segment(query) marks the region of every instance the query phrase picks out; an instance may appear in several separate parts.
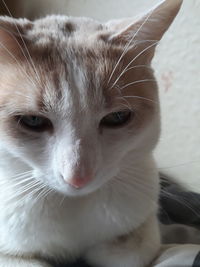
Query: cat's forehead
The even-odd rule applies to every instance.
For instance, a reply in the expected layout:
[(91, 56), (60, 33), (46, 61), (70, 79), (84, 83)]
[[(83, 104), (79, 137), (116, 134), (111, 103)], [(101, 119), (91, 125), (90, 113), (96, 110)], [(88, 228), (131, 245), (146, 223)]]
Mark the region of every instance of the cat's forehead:
[(40, 41), (47, 42), (50, 40), (56, 40), (61, 42), (68, 41), (71, 39), (75, 40), (81, 38), (85, 37), (85, 39), (106, 29), (105, 25), (92, 19), (88, 18), (71, 17), (56, 15), (52, 15), (35, 21), (31, 26), (28, 31), (28, 35), (39, 42)]
[[(76, 106), (95, 108), (101, 107), (109, 105), (111, 95), (108, 89), (109, 85), (109, 77), (121, 51), (118, 47), (112, 47), (101, 39), (101, 35), (106, 30), (103, 25), (90, 19), (84, 18), (74, 18), (63, 16), (50, 16), (35, 22), (33, 26), (28, 30), (28, 34), (31, 40), (30, 49), (37, 71), (39, 74), (41, 97), (40, 102), (49, 107), (62, 106), (60, 100), (67, 103), (66, 108), (71, 103), (78, 105)], [(34, 77), (36, 75), (32, 68), (31, 72)]]
[[(25, 28), (25, 33), (28, 37), (27, 47), (29, 52), (23, 61), (22, 67), (25, 68), (25, 72), (16, 66), (23, 76), (18, 83), (19, 85), (23, 79), (28, 77), (27, 86), (23, 86), (23, 96), (30, 95), (29, 99), (33, 99), (40, 109), (44, 109), (62, 112), (62, 114), (67, 114), (73, 106), (81, 110), (92, 111), (92, 112), (111, 108), (119, 102), (119, 95), (124, 94), (124, 91), (117, 90), (118, 86), (123, 87), (123, 84), (142, 78), (140, 72), (134, 73), (131, 71), (130, 77), (126, 78), (127, 72), (121, 75), (125, 67), (129, 65), (130, 60), (136, 52), (132, 53), (127, 52), (119, 59), (124, 50), (124, 47), (112, 44), (107, 41), (106, 34), (110, 34), (106, 26), (92, 20), (84, 18), (72, 18), (64, 16), (51, 16), (36, 21), (32, 23)], [(23, 101), (22, 97), (17, 102), (23, 105), (26, 104), (27, 96)], [(31, 83), (35, 85), (33, 91)], [(16, 75), (16, 79), (20, 76), (21, 75)], [(116, 85), (112, 88), (112, 84)]]

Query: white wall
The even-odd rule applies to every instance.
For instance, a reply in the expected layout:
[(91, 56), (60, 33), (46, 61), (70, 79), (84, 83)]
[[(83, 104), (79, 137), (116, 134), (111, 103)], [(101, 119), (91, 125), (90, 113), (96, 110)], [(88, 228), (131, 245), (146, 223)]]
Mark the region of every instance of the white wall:
[[(182, 9), (170, 30), (165, 36), (162, 42), (158, 47), (156, 56), (153, 64), (156, 70), (156, 74), (159, 81), (162, 112), (162, 134), (159, 145), (156, 152), (156, 156), (159, 166), (163, 172), (171, 174), (184, 183), (200, 192), (200, 0), (185, 0)], [(89, 16), (103, 21), (108, 19), (129, 16), (133, 16), (159, 2), (155, 0), (103, 0), (99, 1), (95, 0), (72, 0), (64, 1), (60, 0), (60, 4), (61, 10), (65, 10), (67, 14), (78, 16)]]

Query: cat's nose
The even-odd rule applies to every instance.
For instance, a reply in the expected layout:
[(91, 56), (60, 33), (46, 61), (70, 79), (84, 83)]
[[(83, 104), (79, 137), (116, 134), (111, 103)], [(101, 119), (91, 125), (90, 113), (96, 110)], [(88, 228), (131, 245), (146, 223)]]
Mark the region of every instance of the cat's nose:
[(77, 189), (80, 189), (87, 185), (91, 180), (91, 177), (89, 176), (85, 176), (87, 177), (74, 177), (70, 179), (66, 179), (66, 180), (64, 179), (65, 182), (71, 186)]

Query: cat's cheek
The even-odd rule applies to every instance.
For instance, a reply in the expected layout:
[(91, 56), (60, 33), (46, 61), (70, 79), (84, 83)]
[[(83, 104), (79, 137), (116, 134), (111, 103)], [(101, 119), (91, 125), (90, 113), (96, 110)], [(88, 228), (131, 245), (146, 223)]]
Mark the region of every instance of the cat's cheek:
[(45, 148), (46, 144), (44, 139), (41, 139), (34, 136), (29, 136), (23, 133), (18, 131), (19, 130), (11, 127), (8, 129), (9, 125), (8, 123), (8, 127), (3, 126), (2, 130), (2, 132), (0, 127), (0, 131), (2, 134), (0, 134), (0, 147), (4, 150), (6, 150), (14, 156), (19, 159), (31, 168), (34, 169), (38, 169), (43, 170), (45, 165), (47, 169), (47, 161), (45, 155)]

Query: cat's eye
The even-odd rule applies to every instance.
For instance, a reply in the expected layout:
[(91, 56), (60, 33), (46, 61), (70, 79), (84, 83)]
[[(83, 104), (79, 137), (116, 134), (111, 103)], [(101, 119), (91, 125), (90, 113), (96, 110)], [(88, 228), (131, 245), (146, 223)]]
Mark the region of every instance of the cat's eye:
[(28, 116), (24, 115), (26, 116), (18, 116), (17, 119), (19, 125), (27, 129), (32, 131), (39, 132), (45, 131), (51, 128), (52, 128), (52, 124), (50, 120), (46, 118), (41, 116), (27, 115)]
[(123, 110), (125, 111), (122, 111), (111, 113), (106, 116), (101, 120), (100, 125), (102, 127), (112, 128), (117, 127), (121, 127), (125, 125), (125, 124), (129, 122), (132, 116), (132, 112), (128, 110)]

